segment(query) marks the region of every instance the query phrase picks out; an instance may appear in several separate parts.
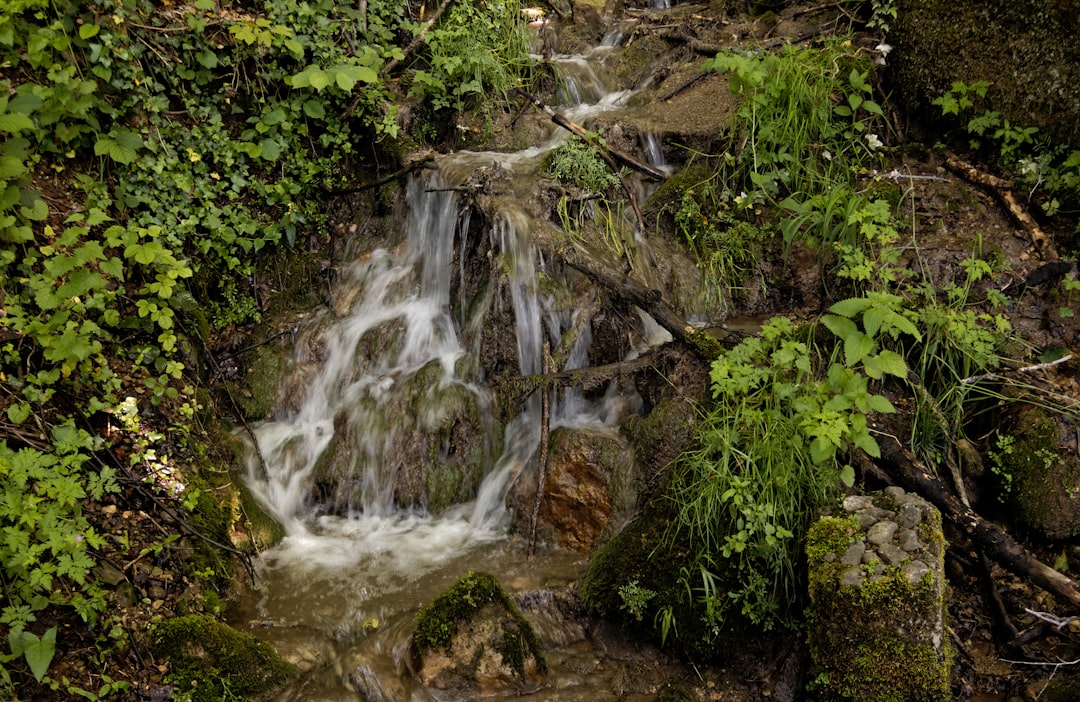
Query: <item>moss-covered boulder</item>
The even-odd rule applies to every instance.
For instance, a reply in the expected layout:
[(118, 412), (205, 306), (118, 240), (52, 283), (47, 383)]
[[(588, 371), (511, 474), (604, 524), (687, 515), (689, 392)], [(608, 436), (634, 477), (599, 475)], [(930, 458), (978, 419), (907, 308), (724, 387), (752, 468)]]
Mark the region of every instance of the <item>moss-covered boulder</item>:
[(897, 0), (898, 12), (887, 41), (895, 47), (888, 59), (895, 72), (905, 105), (928, 111), (932, 100), (950, 89), (953, 82), (991, 81), (987, 103), (1015, 125), (1037, 127), (1056, 141), (1080, 146), (1080, 65), (1080, 6), (1072, 2), (1049, 2), (1038, 0), (948, 2), (941, 0)]
[(1050, 539), (1066, 539), (1080, 534), (1080, 459), (1069, 445), (1075, 445), (1078, 430), (1070, 421), (1035, 407), (1027, 406), (1020, 410), (1010, 423), (1012, 428), (1000, 436), (996, 450), (991, 452), (991, 468), (997, 477), (1015, 516), (1020, 522)]
[(155, 655), (168, 662), (169, 670), (165, 679), (175, 686), (177, 692), (193, 702), (218, 702), (225, 699), (266, 700), (286, 683), (293, 673), (292, 667), (285, 663), (268, 644), (232, 628), (209, 616), (191, 615), (165, 621), (154, 630), (152, 645)]
[(844, 499), (844, 517), (823, 517), (809, 529), (806, 547), (811, 605), (807, 635), (816, 676), (812, 684), (824, 699), (872, 702), (943, 702), (952, 698), (949, 683), (951, 656), (945, 625), (944, 541), (940, 514), (931, 504), (898, 488), (891, 488), (877, 497), (854, 496)]
[(410, 652), (410, 669), (420, 682), (428, 687), (466, 697), (481, 696), (495, 692), (524, 692), (539, 686), (546, 674), (546, 665), (538, 638), (512, 601), (491, 574), (469, 572), (453, 586), (420, 611), (417, 615)]

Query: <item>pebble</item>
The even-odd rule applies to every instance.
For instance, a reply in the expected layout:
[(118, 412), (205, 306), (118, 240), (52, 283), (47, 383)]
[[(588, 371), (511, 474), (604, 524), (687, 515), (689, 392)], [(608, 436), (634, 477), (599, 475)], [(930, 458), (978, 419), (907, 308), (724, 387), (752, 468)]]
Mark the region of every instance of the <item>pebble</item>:
[(912, 560), (901, 566), (901, 571), (911, 584), (917, 584), (930, 570), (929, 566), (919, 560)]
[(899, 527), (895, 522), (887, 521), (878, 521), (869, 528), (866, 534), (866, 540), (872, 544), (879, 545), (890, 542), (897, 531)]
[(866, 550), (866, 545), (864, 541), (860, 539), (851, 543), (845, 552), (840, 558), (841, 563), (851, 566), (855, 566), (862, 562), (863, 555)]
[(897, 539), (899, 547), (905, 551), (912, 552), (919, 550), (922, 546), (917, 534), (913, 529), (900, 529)]
[(922, 511), (917, 505), (908, 503), (902, 506), (899, 511), (898, 520), (901, 525), (909, 529), (913, 529), (921, 523), (923, 515)]

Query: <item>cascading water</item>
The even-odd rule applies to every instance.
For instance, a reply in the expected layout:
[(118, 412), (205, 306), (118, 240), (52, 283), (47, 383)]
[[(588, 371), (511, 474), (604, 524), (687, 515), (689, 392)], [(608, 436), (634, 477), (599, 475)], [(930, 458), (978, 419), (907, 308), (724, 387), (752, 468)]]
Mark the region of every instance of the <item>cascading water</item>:
[[(451, 298), (455, 274), (464, 286), (464, 245), (470, 222), (454, 188), (478, 167), (494, 164), (513, 174), (536, 169), (543, 154), (567, 138), (557, 130), (544, 145), (514, 154), (464, 152), (440, 159), (439, 172), (413, 177), (408, 186), (402, 241), (394, 246), (357, 254), (336, 286), (334, 304), (310, 319), (293, 363), (298, 370), (310, 369), (290, 386), (302, 389), (303, 399), (253, 429), (258, 447), (249, 450), (247, 482), (255, 496), (287, 527), (285, 541), (262, 556), (263, 587), (239, 622), (299, 662), (309, 673), (279, 699), (353, 700), (357, 690), (368, 700), (429, 699), (427, 691), (404, 682), (399, 670), (413, 611), (470, 569), (492, 571), (523, 586), (582, 565), (576, 556), (555, 554), (541, 564), (528, 562), (507, 543), (506, 489), (528, 465), (540, 440), (539, 397), (535, 394), (502, 432), (501, 452), (491, 450), (500, 441), (492, 420), (491, 399), (477, 361), (478, 343), (464, 306)], [(590, 338), (575, 309), (561, 309), (539, 289), (537, 271), (545, 266), (532, 244), (532, 225), (518, 198), (511, 198), (493, 223), (489, 238), (501, 262), (513, 315), (520, 374), (542, 373), (544, 339), (557, 343), (571, 329), (579, 335), (566, 357), (565, 369), (587, 366)], [(594, 403), (573, 387), (552, 394), (551, 426), (614, 424), (624, 403), (612, 395)], [(620, 105), (626, 93), (612, 91), (589, 64), (568, 56), (563, 63), (589, 79), (562, 94), (567, 102), (581, 103), (567, 112), (575, 120)], [(453, 437), (467, 426), (473, 450), (462, 457)], [(456, 504), (433, 513), (428, 507), (448, 497)], [(582, 688), (583, 699), (599, 699), (597, 692)]]

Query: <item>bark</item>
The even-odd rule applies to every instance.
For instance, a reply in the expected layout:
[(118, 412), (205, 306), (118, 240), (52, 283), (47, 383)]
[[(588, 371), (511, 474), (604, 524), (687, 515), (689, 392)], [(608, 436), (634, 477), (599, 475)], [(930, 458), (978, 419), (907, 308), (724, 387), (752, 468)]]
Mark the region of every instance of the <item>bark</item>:
[(886, 440), (881, 445), (881, 461), (909, 486), (940, 509), (945, 516), (982, 548), (987, 555), (1009, 571), (1027, 578), (1043, 589), (1062, 599), (1074, 608), (1080, 608), (1080, 587), (1076, 582), (1032, 556), (1025, 548), (998, 526), (986, 520), (962, 503), (948, 491), (940, 480), (921, 465), (896, 440)]

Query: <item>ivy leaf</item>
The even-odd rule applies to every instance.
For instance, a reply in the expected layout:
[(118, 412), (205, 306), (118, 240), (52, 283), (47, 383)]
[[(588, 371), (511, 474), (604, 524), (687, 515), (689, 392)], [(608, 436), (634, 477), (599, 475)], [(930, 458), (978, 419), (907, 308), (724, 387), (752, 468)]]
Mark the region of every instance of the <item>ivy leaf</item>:
[(209, 50), (206, 50), (196, 55), (196, 59), (204, 68), (211, 69), (218, 67), (218, 59), (215, 53)]

